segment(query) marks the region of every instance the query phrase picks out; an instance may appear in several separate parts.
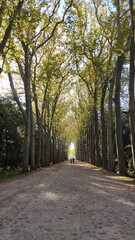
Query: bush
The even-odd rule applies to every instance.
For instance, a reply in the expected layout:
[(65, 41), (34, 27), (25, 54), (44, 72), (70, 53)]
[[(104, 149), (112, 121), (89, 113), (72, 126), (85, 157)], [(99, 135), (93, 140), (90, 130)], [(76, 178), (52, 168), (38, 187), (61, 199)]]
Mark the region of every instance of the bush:
[(0, 99), (0, 165), (3, 169), (7, 169), (7, 166), (13, 167), (17, 167), (22, 161), (22, 157), (23, 129), (23, 122), (22, 115), (18, 109), (15, 105), (11, 98), (8, 98), (4, 99)]

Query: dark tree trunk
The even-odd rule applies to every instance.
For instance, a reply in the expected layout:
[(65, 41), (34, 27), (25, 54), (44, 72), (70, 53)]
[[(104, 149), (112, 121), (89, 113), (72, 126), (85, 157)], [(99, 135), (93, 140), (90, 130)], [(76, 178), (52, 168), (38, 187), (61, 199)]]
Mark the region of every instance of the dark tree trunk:
[(100, 151), (99, 142), (99, 134), (98, 130), (99, 132), (98, 125), (98, 117), (97, 102), (97, 89), (95, 89), (94, 100), (94, 116), (95, 132), (95, 162), (96, 166), (101, 167), (102, 164), (101, 163)]
[(37, 163), (37, 164), (38, 169), (41, 165), (43, 168), (44, 164), (44, 163), (41, 159), (42, 145), (42, 129), (41, 120), (39, 120), (38, 123), (38, 148)]
[(121, 175), (127, 175), (126, 164), (124, 153), (123, 141), (122, 132), (121, 114), (120, 96), (120, 85), (122, 69), (124, 63), (124, 59), (125, 59), (124, 55), (120, 55), (122, 56), (118, 56), (117, 65), (116, 76), (116, 80), (115, 97), (115, 103), (116, 121), (116, 145), (117, 155), (119, 167), (119, 171)]
[(45, 133), (43, 128), (42, 126), (41, 135), (41, 164), (44, 168), (45, 166)]
[(90, 154), (90, 126), (87, 126), (87, 159), (88, 163), (91, 163)]
[[(124, 63), (125, 57), (124, 55), (120, 50), (117, 59), (116, 71), (115, 82), (116, 85), (115, 90), (115, 103), (116, 121), (116, 148), (118, 161), (119, 167), (119, 171), (121, 175), (125, 175), (127, 174), (125, 158), (124, 153), (123, 141), (122, 134), (121, 114), (120, 96), (121, 84), (121, 80), (122, 68)], [(120, 39), (122, 47), (123, 45), (123, 44), (121, 40), (122, 34), (121, 30), (122, 32), (120, 21), (121, 20), (120, 15), (120, 1), (118, 0), (116, 1), (117, 13), (117, 24), (118, 38), (118, 42)]]
[(133, 163), (133, 167), (135, 171), (135, 9), (135, 5), (133, 2), (133, 0), (129, 0), (130, 11), (131, 19), (131, 34), (130, 51), (130, 70), (129, 87), (129, 119), (130, 127), (131, 145), (132, 153)]
[(101, 136), (102, 152), (102, 166), (104, 169), (108, 169), (107, 158), (107, 130), (106, 126), (105, 113), (105, 107), (104, 105), (105, 101), (106, 89), (107, 85), (106, 82), (102, 89), (101, 105)]
[(31, 132), (30, 147), (30, 170), (36, 169), (35, 168), (35, 132), (34, 123), (33, 116), (32, 105), (31, 107), (31, 114), (30, 112), (31, 116), (30, 115), (31, 119), (31, 125), (30, 123), (31, 127)]
[(95, 149), (94, 136), (94, 126), (92, 122), (91, 127), (91, 141), (90, 139), (91, 143), (90, 145), (91, 153), (91, 162), (94, 166), (95, 164)]
[(112, 171), (113, 173), (115, 170), (113, 155), (113, 99), (112, 101), (113, 97), (113, 92), (115, 80), (115, 78), (113, 78), (112, 80), (111, 78), (110, 85), (108, 101), (108, 114), (107, 131), (107, 148), (108, 164), (108, 170)]
[(24, 82), (25, 98), (26, 108), (26, 112), (25, 129), (25, 133), (24, 146), (24, 150), (23, 167), (23, 172), (28, 171), (28, 167), (30, 150), (30, 145), (31, 127), (31, 102), (30, 85), (30, 70), (29, 55), (28, 46), (23, 43), (23, 47), (25, 54), (25, 65)]

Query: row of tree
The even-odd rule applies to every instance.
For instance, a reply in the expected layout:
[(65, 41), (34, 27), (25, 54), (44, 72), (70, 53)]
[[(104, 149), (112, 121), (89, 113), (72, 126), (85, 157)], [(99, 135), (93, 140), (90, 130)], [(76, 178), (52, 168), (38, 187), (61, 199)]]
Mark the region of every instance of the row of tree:
[[(67, 149), (71, 139), (76, 145), (77, 158), (102, 167), (111, 171), (115, 171), (115, 162), (118, 166), (120, 174), (127, 175), (127, 162), (131, 161), (133, 169), (135, 169), (135, 107), (134, 84), (135, 68), (134, 64), (135, 52), (135, 9), (133, 0), (114, 1), (114, 0), (107, 1), (95, 0), (86, 1), (68, 0), (63, 3), (59, 0), (54, 0), (50, 2), (37, 0), (15, 0), (14, 2), (7, 0), (2, 0), (0, 6), (0, 26), (1, 30), (0, 35), (0, 51), (1, 57), (0, 62), (1, 66), (0, 71), (7, 75), (11, 86), (13, 97), (21, 113), (23, 125), (23, 158), (23, 171), (27, 171), (30, 164), (30, 169), (55, 163), (67, 157)], [(125, 116), (123, 112), (124, 99), (128, 103)], [(6, 131), (2, 128), (2, 134)], [(121, 128), (123, 123), (125, 129)]]
[[(51, 163), (55, 163), (64, 159), (67, 158), (67, 150), (66, 141), (61, 129), (62, 129), (65, 123), (61, 120), (67, 111), (67, 104), (64, 97), (66, 92), (68, 90), (69, 76), (69, 72), (67, 68), (69, 61), (61, 44), (62, 30), (58, 28), (60, 24), (62, 24), (68, 11), (71, 7), (73, 1), (66, 1), (64, 6), (61, 5), (61, 1), (52, 1), (49, 4), (48, 1), (26, 0), (7, 1), (3, 0), (0, 5), (1, 18), (0, 21), (1, 33), (0, 37), (1, 69), (8, 76), (14, 100), (16, 103), (22, 115), (23, 123), (23, 150), (22, 165), (23, 171), (28, 171), (28, 168), (33, 169), (37, 167), (43, 167)], [(2, 133), (1, 138), (7, 129), (4, 125), (1, 128)], [(1, 157), (1, 162), (3, 162), (3, 153)], [(5, 165), (7, 165), (7, 160), (5, 160)], [(6, 152), (6, 157), (8, 156), (8, 152)]]
[[(74, 10), (69, 17), (68, 25), (65, 27), (68, 29), (67, 34), (70, 40), (68, 42), (71, 54), (72, 54), (74, 63), (74, 74), (78, 76), (78, 80), (81, 86), (77, 87), (78, 102), (73, 111), (76, 113), (77, 123), (79, 127), (79, 135), (77, 145), (77, 158), (91, 163), (97, 166), (101, 166), (105, 169), (112, 171), (116, 171), (116, 164), (121, 175), (126, 175), (128, 162), (132, 162), (132, 169), (135, 169), (135, 82), (135, 10), (135, 6), (132, 0), (126, 1), (99, 1), (93, 0), (89, 2), (78, 2)], [(129, 131), (121, 128), (125, 121), (125, 116)], [(125, 134), (126, 130), (127, 143), (124, 142)], [(127, 102), (125, 106), (124, 97)]]

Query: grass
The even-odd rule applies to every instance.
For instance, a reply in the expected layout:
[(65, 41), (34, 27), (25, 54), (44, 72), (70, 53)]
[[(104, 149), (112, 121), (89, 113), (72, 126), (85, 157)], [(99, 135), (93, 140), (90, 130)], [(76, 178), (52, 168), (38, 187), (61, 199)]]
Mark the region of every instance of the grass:
[(130, 182), (135, 182), (135, 178), (126, 176), (116, 175), (115, 174), (115, 179), (117, 179)]
[(131, 175), (132, 176), (128, 175), (130, 176), (122, 176), (117, 173), (111, 172), (108, 170), (103, 169), (102, 167), (98, 167), (96, 166), (85, 162), (85, 164), (92, 167), (98, 171), (100, 171), (100, 170), (106, 173), (108, 173), (112, 175), (111, 178), (112, 178), (124, 181), (131, 182), (135, 182), (135, 177)]
[(22, 171), (21, 169), (17, 168), (15, 169), (10, 169), (4, 170), (0, 170), (0, 181), (7, 180), (5, 179), (10, 179), (19, 175), (21, 175)]

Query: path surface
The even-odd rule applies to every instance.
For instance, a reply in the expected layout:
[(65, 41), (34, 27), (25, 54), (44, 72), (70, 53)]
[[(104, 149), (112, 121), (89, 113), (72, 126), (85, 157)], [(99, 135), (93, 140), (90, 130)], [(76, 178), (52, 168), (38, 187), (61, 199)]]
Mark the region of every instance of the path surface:
[(87, 164), (76, 161), (74, 165), (67, 162), (61, 163), (37, 172), (31, 173), (25, 176), (19, 177), (19, 179), (9, 180), (0, 184), (0, 240), (135, 240), (135, 184), (124, 182), (120, 180), (116, 180), (114, 176), (105, 171), (99, 170)]

